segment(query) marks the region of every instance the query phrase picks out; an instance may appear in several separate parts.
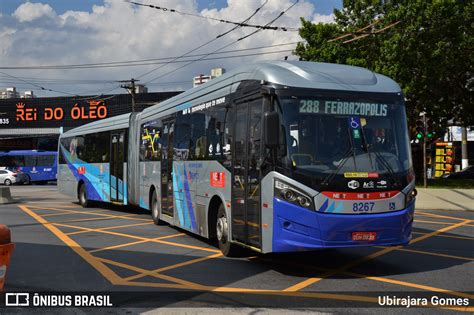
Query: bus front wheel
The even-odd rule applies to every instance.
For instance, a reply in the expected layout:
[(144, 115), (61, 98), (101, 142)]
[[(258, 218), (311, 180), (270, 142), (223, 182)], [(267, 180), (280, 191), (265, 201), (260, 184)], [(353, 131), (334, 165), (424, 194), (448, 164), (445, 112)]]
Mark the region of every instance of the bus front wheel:
[(79, 191), (79, 202), (81, 206), (85, 208), (88, 207), (89, 203), (89, 201), (87, 197), (86, 185), (84, 183), (82, 184), (81, 185)]
[(222, 253), (226, 256), (230, 257), (238, 255), (239, 249), (236, 245), (231, 243), (231, 239), (229, 231), (229, 221), (223, 204), (221, 204), (218, 210), (217, 222), (216, 223), (216, 234), (218, 241), (219, 247)]

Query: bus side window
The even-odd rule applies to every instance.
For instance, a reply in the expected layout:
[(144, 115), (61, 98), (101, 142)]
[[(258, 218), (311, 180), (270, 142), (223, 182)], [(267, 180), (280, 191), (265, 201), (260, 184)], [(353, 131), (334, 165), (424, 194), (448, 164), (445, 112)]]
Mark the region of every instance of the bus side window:
[(229, 131), (232, 129), (230, 124), (231, 112), (230, 107), (223, 104), (212, 107), (208, 114), (209, 116), (206, 133), (207, 135), (207, 142), (209, 153), (209, 158), (225, 162), (228, 161), (230, 168), (231, 150), (231, 136)]
[(161, 151), (163, 132), (161, 125), (161, 121), (155, 121), (147, 122), (141, 126), (141, 132), (139, 154), (140, 161), (160, 161), (161, 157)]
[(190, 115), (190, 137), (188, 145), (189, 149), (189, 160), (201, 160), (207, 157), (207, 153), (206, 124), (207, 116), (204, 112), (198, 112)]
[(31, 167), (40, 165), (42, 164), (37, 163), (38, 159), (39, 159), (43, 156), (36, 156), (36, 157), (32, 155), (26, 155), (24, 156), (25, 162), (25, 166), (27, 167)]

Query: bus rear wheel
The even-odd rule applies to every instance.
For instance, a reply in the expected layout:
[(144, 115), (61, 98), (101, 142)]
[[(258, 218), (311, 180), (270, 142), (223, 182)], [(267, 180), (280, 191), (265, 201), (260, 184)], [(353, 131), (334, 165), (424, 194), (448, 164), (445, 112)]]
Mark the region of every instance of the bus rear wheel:
[(164, 221), (160, 220), (160, 212), (159, 214), (160, 209), (157, 196), (156, 189), (153, 193), (151, 201), (151, 213), (153, 221), (155, 225), (163, 225), (164, 223)]
[(81, 184), (79, 191), (79, 202), (81, 206), (85, 208), (89, 206), (89, 201), (87, 197), (86, 185), (84, 184), (85, 183)]
[(230, 257), (236, 256), (240, 253), (240, 248), (236, 245), (231, 243), (231, 239), (229, 231), (229, 221), (223, 204), (221, 204), (218, 210), (217, 220), (216, 225), (216, 234), (218, 242), (219, 248), (224, 255)]

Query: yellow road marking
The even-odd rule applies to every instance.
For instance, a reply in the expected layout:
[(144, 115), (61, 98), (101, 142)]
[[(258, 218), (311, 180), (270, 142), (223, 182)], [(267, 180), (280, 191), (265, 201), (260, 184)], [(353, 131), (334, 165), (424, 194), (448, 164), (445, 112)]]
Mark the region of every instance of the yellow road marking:
[(58, 216), (65, 215), (70, 215), (70, 213), (68, 212), (62, 212), (58, 213), (52, 213), (41, 215), (39, 216), (44, 217)]
[(197, 289), (198, 290), (205, 287), (195, 283), (181, 279), (166, 275), (151, 272), (152, 271), (141, 268), (123, 263), (103, 258), (96, 257), (96, 259), (102, 262), (117, 266), (123, 268), (127, 269), (143, 274), (154, 277), (171, 282), (183, 285), (189, 288)]
[[(468, 220), (464, 218), (454, 217), (442, 215), (420, 211), (416, 210), (418, 211), (415, 211), (415, 217), (417, 214), (425, 216), (429, 216), (438, 218), (442, 218), (454, 220), (463, 221)], [(472, 221), (471, 219), (470, 221)]]
[[(93, 253), (103, 251), (109, 250), (126, 247), (144, 243), (150, 242), (150, 240), (141, 240), (139, 241), (138, 241), (122, 244), (97, 249), (89, 251), (89, 253)], [(156, 238), (152, 238), (153, 240), (171, 238), (186, 235), (183, 233), (179, 233), (177, 234), (169, 235)]]
[[(378, 299), (373, 297), (340, 294), (305, 292), (285, 292), (277, 290), (259, 289), (238, 288), (232, 287), (218, 287), (198, 284), (162, 274), (153, 273), (153, 271), (146, 270), (141, 268), (103, 258), (96, 258), (102, 262), (145, 274), (149, 276), (156, 277), (168, 281), (180, 281), (179, 284), (181, 284), (187, 289), (218, 292), (239, 293), (250, 293), (275, 295), (296, 296), (302, 297), (321, 298), (349, 301), (356, 301), (378, 303)], [(128, 285), (152, 287), (161, 287), (162, 283), (135, 282), (122, 280), (124, 285)]]
[[(266, 290), (224, 287), (215, 287), (202, 285), (176, 278), (151, 272), (150, 276), (159, 277), (164, 280), (171, 281), (179, 281), (179, 283), (168, 284), (158, 283), (150, 283), (126, 281), (111, 270), (103, 262), (129, 269), (139, 273), (145, 273), (147, 270), (117, 262), (95, 257), (83, 249), (79, 244), (75, 242), (54, 226), (54, 224), (47, 221), (23, 205), (19, 205), (21, 209), (42, 224), (61, 240), (102, 274), (107, 279), (114, 285), (139, 286), (163, 288), (189, 289), (219, 292), (229, 292), (255, 294), (260, 294), (288, 296), (292, 296), (350, 301), (356, 301), (378, 303), (377, 298), (363, 296), (312, 292), (287, 292), (275, 290)], [(425, 235), (414, 240), (415, 241), (420, 241), (435, 234), (467, 224), (469, 220), (427, 234), (426, 238)], [(368, 277), (372, 280), (395, 283), (405, 285), (407, 284), (401, 281), (376, 277)], [(460, 311), (473, 311), (474, 307), (440, 307), (432, 306), (430, 307), (449, 309)], [(426, 289), (435, 289), (448, 294), (452, 291), (414, 284), (407, 283), (411, 286)], [(342, 273), (353, 275), (358, 275), (344, 271)], [(470, 299), (473, 296), (468, 295)]]
[[(397, 246), (396, 247), (386, 248), (366, 256), (344, 265), (340, 268), (329, 271), (323, 274), (318, 277), (309, 278), (285, 289), (284, 291), (294, 292), (302, 289), (321, 280), (329, 277), (356, 266), (380, 256), (398, 249), (402, 247)], [(423, 235), (415, 239), (410, 242), (412, 244), (426, 239), (434, 235), (454, 229), (467, 224), (472, 220), (465, 220), (465, 221), (445, 227)]]
[(19, 205), (19, 208), (28, 214), (45, 227), (49, 230), (57, 237), (73, 250), (81, 257), (85, 260), (91, 265), (113, 284), (114, 284), (122, 279), (109, 268), (102, 263), (96, 260), (95, 257), (90, 254), (85, 250), (77, 243), (70, 238), (64, 235), (64, 233), (47, 221), (40, 216), (35, 213), (26, 206), (22, 205)]
[[(53, 211), (57, 213), (54, 213), (42, 215), (40, 216), (44, 217), (47, 217), (65, 215), (72, 215), (77, 213), (72, 213), (70, 212), (75, 210), (68, 210), (64, 209), (60, 210), (55, 210), (47, 209), (47, 211)], [(87, 214), (93, 214), (106, 211), (107, 210), (99, 210), (97, 211), (93, 211), (89, 212), (85, 211), (76, 211), (79, 212), (84, 215)], [(42, 209), (41, 210), (45, 208), (36, 207), (38, 208), (36, 208), (33, 206), (28, 208)]]
[(85, 215), (89, 214), (95, 216), (105, 217), (112, 218), (127, 218), (128, 220), (149, 221), (151, 221), (149, 219), (137, 218), (132, 218), (132, 216), (136, 216), (138, 214), (118, 215), (113, 215), (102, 213), (98, 213), (104, 211), (108, 211), (107, 209), (90, 212), (86, 211), (65, 210), (65, 209), (50, 208), (34, 206), (30, 206), (29, 208), (32, 208), (40, 210), (46, 210), (59, 211), (68, 212), (72, 214), (76, 214)]
[[(380, 282), (384, 282), (398, 285), (420, 289), (433, 292), (442, 293), (449, 295), (452, 295), (458, 297), (463, 297), (473, 299), (474, 295), (466, 293), (450, 290), (424, 285), (413, 283), (392, 279), (380, 277), (372, 276), (366, 276), (363, 278)], [(358, 277), (363, 276), (356, 273), (348, 272), (346, 271), (341, 274)]]
[(195, 249), (212, 252), (216, 253), (221, 251), (213, 249), (208, 248), (189, 245), (171, 242), (161, 240), (157, 240), (152, 238), (147, 238), (134, 235), (116, 232), (104, 230), (97, 230), (89, 228), (83, 227), (74, 226), (60, 223), (55, 223), (53, 222), (52, 224), (60, 226), (72, 228), (76, 228), (92, 232), (96, 231), (95, 232), (107, 234), (129, 238), (140, 240), (144, 240), (146, 241), (164, 244), (173, 246), (187, 248), (191, 249)]
[[(229, 287), (220, 287), (200, 286), (197, 288), (191, 288), (184, 286), (185, 289), (192, 289), (204, 291), (247, 294), (268, 295), (298, 297), (317, 299), (321, 299), (343, 301), (359, 302), (374, 303), (378, 304), (378, 298), (365, 296), (331, 293), (303, 292), (288, 292), (275, 290), (253, 289), (249, 289)], [(461, 307), (439, 306), (429, 305), (425, 307), (440, 309), (445, 309), (457, 311), (468, 312), (474, 311), (474, 307)], [(128, 281), (123, 283), (122, 285), (160, 288), (163, 285), (155, 283), (139, 282)], [(177, 285), (170, 285), (166, 287), (183, 288), (183, 286)]]
[(419, 220), (415, 219), (414, 222), (417, 223), (425, 223), (434, 224), (449, 225), (454, 223), (452, 222), (445, 222), (433, 221)]
[(156, 242), (158, 242), (164, 244), (186, 248), (191, 249), (195, 249), (200, 250), (217, 253), (222, 253), (220, 252), (222, 251), (209, 248), (197, 246), (183, 244), (171, 242), (165, 241), (160, 241), (162, 240)]
[(116, 212), (112, 211), (108, 209), (101, 209), (97, 210), (91, 209), (86, 210), (85, 208), (79, 208), (81, 209), (73, 210), (68, 210), (71, 211), (77, 211), (81, 213), (88, 214), (107, 214), (107, 212), (113, 213), (110, 215), (115, 215)]
[(437, 235), (456, 228), (466, 225), (473, 220), (465, 220), (465, 221), (454, 224), (447, 227), (442, 228), (429, 233), (423, 235), (417, 238), (413, 239), (410, 243), (411, 244), (421, 241), (435, 235)]
[(127, 216), (123, 216), (121, 217), (111, 217), (93, 218), (75, 219), (62, 221), (52, 222), (50, 223), (70, 223), (76, 222), (95, 221), (111, 220), (120, 219), (128, 219), (128, 217)]
[[(165, 267), (160, 268), (152, 271), (154, 273), (158, 273), (169, 270), (193, 264), (212, 259), (217, 258), (222, 256), (222, 253), (218, 253), (209, 256), (198, 258), (191, 260), (185, 262), (179, 263)], [(129, 281), (144, 277), (148, 275), (149, 274), (144, 274), (142, 273), (125, 278), (123, 279)]]
[(59, 202), (42, 202), (38, 201), (30, 204), (29, 202), (25, 202), (24, 205), (27, 206), (29, 207), (27, 208), (35, 207), (39, 207), (36, 205), (40, 204), (39, 205), (43, 204), (51, 206), (52, 205), (56, 205), (62, 208), (70, 208), (81, 209), (83, 208), (79, 205), (71, 205)]
[[(427, 291), (442, 293), (453, 296), (458, 297), (463, 297), (471, 299), (474, 299), (474, 295), (462, 292), (444, 289), (425, 285), (403, 281), (387, 278), (374, 276), (370, 276), (354, 272), (346, 271), (342, 271), (337, 274), (369, 280), (381, 282), (389, 283), (402, 286), (415, 288), (420, 289)], [(286, 262), (270, 260), (260, 259), (267, 262), (290, 266), (294, 268), (299, 268), (319, 271), (324, 272), (328, 272), (333, 270), (327, 268), (307, 265), (290, 262)]]
[[(457, 259), (461, 260), (474, 261), (474, 259), (472, 258), (467, 257), (457, 256), (446, 254), (439, 253), (427, 251), (417, 250), (405, 248), (400, 248), (396, 250), (399, 251), (410, 252), (428, 255), (435, 256), (450, 258)], [(386, 248), (388, 247), (383, 247), (377, 246), (377, 248)]]
[[(441, 234), (439, 235), (435, 235), (435, 237), (451, 238), (456, 239), (473, 240), (474, 242), (474, 238), (472, 237), (465, 236), (451, 235), (445, 235)], [(423, 235), (427, 233), (417, 232), (413, 232), (412, 230), (412, 234), (421, 234)]]
[[(153, 222), (145, 222), (143, 223), (139, 223), (123, 225), (109, 227), (94, 229), (96, 231), (105, 230), (120, 229), (118, 228), (130, 227), (148, 225), (153, 224)], [(67, 235), (73, 235), (87, 233), (91, 232), (89, 231), (75, 231), (77, 232), (64, 233)]]

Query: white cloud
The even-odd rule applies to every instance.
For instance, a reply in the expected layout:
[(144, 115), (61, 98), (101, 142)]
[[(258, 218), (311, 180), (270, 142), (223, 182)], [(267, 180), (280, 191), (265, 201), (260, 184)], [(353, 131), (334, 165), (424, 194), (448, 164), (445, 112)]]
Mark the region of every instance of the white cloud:
[(56, 14), (54, 10), (48, 4), (36, 3), (26, 2), (18, 7), (13, 14), (14, 17), (18, 19), (18, 21), (23, 22), (30, 22), (43, 17), (54, 17)]
[[(13, 15), (0, 18), (0, 66), (11, 65), (23, 66), (28, 65), (75, 64), (158, 58), (180, 55), (212, 39), (233, 27), (231, 25), (144, 7), (135, 7), (121, 0), (106, 0), (103, 6), (94, 6), (92, 12), (68, 11), (58, 16), (48, 4), (34, 3), (26, 3), (19, 6)], [(163, 85), (150, 85), (150, 90), (161, 90), (186, 89), (190, 87), (192, 76), (202, 73), (209, 73), (211, 68), (221, 66), (230, 70), (244, 63), (266, 60), (276, 60), (291, 55), (291, 51), (273, 54), (198, 62), (155, 81), (163, 83), (181, 81), (190, 82), (185, 84)], [(90, 69), (85, 70), (9, 71), (12, 75), (50, 78), (119, 80), (139, 76), (157, 66)], [(198, 11), (195, 0), (160, 0), (160, 6), (232, 21), (242, 21), (253, 13), (264, 0), (228, 0), (226, 8)], [(301, 40), (297, 32), (261, 31), (253, 36), (230, 45), (226, 50), (272, 45), (293, 42)], [(332, 20), (332, 16), (318, 15), (311, 3), (301, 1), (272, 25), (299, 28), (301, 16), (308, 20), (328, 22)], [(269, 0), (267, 4), (255, 15), (249, 23), (263, 25), (272, 20), (292, 4), (294, 0)], [(212, 52), (254, 31), (256, 29), (241, 28), (192, 53), (194, 54)], [(91, 90), (109, 89), (115, 85), (48, 86), (45, 82), (44, 86), (74, 93), (84, 93)], [(144, 83), (181, 65), (181, 63), (166, 66), (140, 79)], [(268, 51), (295, 49), (294, 45), (268, 49)]]
[(320, 13), (315, 13), (312, 18), (312, 22), (315, 23), (330, 23), (334, 22), (335, 17), (334, 14), (326, 15), (318, 14)]

